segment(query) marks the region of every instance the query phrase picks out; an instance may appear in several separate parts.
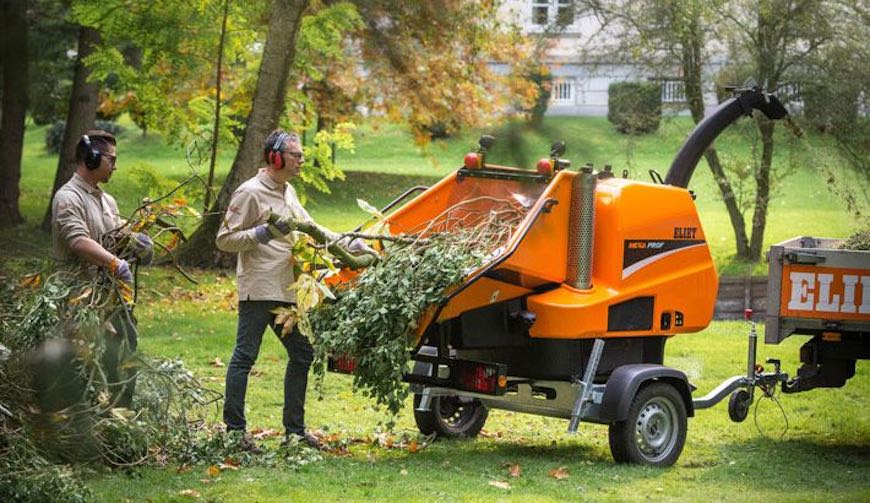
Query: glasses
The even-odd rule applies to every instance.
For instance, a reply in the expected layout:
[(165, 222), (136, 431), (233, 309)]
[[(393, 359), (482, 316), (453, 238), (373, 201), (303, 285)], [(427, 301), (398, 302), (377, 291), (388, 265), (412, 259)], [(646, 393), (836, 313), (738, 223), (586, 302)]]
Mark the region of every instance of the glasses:
[(114, 167), (116, 162), (116, 156), (111, 154), (101, 153), (101, 156), (107, 158), (109, 163), (109, 167)]
[(293, 157), (298, 160), (300, 160), (304, 158), (304, 153), (300, 151), (301, 152), (298, 152), (288, 151), (287, 154)]

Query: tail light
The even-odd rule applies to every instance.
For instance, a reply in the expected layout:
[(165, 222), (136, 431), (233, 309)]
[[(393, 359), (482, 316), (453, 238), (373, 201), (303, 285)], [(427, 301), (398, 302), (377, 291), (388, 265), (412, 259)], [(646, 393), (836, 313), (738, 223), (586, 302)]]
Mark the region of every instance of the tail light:
[(456, 369), (458, 371), (457, 382), (459, 388), (468, 391), (490, 394), (496, 394), (506, 386), (506, 376), (500, 367), (496, 365), (491, 365), (475, 363), (474, 364), (461, 366)]
[(334, 357), (330, 357), (328, 361), (328, 370), (332, 372), (351, 374), (355, 371), (357, 364), (355, 359), (344, 355)]

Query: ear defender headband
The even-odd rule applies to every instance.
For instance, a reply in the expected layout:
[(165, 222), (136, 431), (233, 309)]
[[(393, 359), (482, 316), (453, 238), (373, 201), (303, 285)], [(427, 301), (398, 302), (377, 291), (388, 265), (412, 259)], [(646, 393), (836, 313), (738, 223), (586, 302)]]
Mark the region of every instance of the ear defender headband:
[(269, 163), (279, 170), (284, 168), (284, 160), (281, 154), (283, 150), (283, 144), (290, 135), (286, 132), (282, 132), (277, 137), (270, 149), (268, 156)]
[(91, 170), (95, 170), (100, 167), (101, 152), (93, 146), (88, 135), (82, 135), (82, 141), (85, 147), (84, 158), (84, 163), (87, 169)]

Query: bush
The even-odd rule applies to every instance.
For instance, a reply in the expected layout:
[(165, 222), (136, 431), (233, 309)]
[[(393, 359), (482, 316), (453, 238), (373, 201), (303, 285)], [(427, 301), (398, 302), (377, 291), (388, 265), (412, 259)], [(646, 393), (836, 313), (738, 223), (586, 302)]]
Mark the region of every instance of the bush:
[[(57, 121), (51, 127), (46, 130), (45, 137), (45, 147), (47, 152), (55, 154), (59, 153), (61, 148), (65, 131), (65, 121)], [(110, 121), (96, 120), (94, 126), (95, 128), (103, 130), (117, 137), (124, 133), (125, 129), (117, 123)]]
[(620, 82), (610, 84), (608, 91), (608, 119), (620, 132), (628, 134), (640, 134), (653, 132), (658, 129), (661, 118), (661, 89), (659, 84), (650, 82)]

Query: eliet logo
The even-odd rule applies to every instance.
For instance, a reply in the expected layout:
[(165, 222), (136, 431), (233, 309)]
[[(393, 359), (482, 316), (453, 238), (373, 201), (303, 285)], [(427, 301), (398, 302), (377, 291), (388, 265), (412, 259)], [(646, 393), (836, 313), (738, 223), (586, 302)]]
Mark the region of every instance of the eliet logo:
[(781, 311), (786, 316), (857, 319), (870, 319), (870, 276), (863, 274), (867, 270), (855, 269), (825, 268), (792, 265), (783, 267), (783, 277)]

